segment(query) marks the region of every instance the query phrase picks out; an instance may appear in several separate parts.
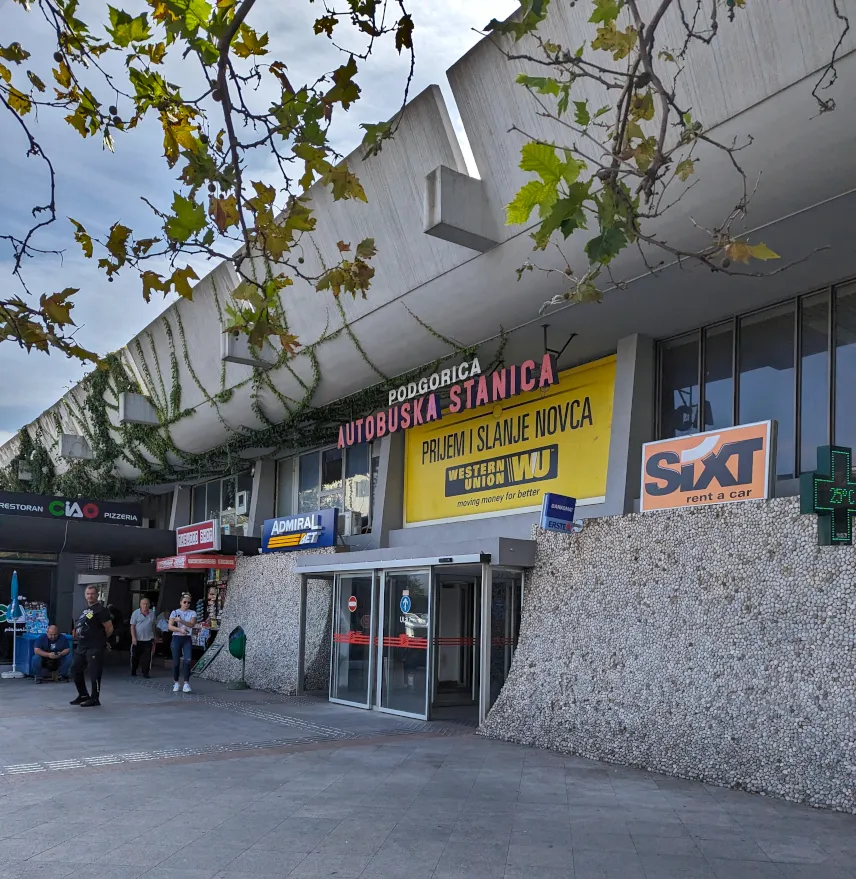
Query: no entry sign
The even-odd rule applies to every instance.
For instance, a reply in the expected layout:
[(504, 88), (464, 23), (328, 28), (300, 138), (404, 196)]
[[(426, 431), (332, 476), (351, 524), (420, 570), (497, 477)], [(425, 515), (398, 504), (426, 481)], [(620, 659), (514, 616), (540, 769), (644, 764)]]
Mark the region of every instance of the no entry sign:
[(353, 595), (348, 598), (348, 607), (349, 611), (353, 613), (357, 610), (358, 602), (356, 596)]

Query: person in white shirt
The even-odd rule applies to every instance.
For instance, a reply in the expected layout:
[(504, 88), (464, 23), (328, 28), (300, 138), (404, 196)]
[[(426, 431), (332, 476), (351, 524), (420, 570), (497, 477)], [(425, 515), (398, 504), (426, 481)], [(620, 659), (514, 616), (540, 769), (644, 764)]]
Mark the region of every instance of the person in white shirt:
[(192, 643), (191, 635), (192, 629), (196, 622), (196, 613), (191, 608), (192, 596), (188, 593), (182, 593), (180, 609), (171, 612), (169, 622), (169, 630), (171, 634), (171, 645), (173, 660), (173, 673), (174, 681), (173, 692), (177, 692), (181, 689), (185, 693), (192, 692), (189, 682), (191, 671)]
[(142, 597), (139, 608), (132, 613), (130, 620), (130, 630), (132, 643), (131, 650), (131, 675), (136, 677), (137, 669), (141, 666), (143, 678), (148, 678), (150, 670), (154, 644), (157, 637), (156, 620), (155, 614), (147, 597)]

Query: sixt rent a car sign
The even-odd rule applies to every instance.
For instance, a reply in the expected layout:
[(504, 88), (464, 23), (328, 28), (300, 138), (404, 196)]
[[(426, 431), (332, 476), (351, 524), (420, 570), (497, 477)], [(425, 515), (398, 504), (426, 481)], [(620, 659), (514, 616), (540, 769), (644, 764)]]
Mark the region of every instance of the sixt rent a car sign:
[(142, 525), (142, 509), (140, 504), (97, 501), (82, 499), (69, 499), (25, 493), (0, 492), (0, 515), (13, 515), (68, 520), (87, 521), (138, 526)]
[(642, 476), (640, 510), (647, 511), (765, 499), (769, 497), (771, 463), (773, 459), (774, 423), (767, 421), (648, 443), (643, 446)]

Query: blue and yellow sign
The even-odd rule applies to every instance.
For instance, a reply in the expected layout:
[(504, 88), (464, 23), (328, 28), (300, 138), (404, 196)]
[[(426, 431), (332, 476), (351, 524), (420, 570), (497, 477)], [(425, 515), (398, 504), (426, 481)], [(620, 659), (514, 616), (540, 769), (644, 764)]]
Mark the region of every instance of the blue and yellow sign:
[(262, 542), (262, 552), (267, 553), (335, 546), (338, 524), (338, 509), (332, 508), (316, 512), (265, 520), (263, 527)]

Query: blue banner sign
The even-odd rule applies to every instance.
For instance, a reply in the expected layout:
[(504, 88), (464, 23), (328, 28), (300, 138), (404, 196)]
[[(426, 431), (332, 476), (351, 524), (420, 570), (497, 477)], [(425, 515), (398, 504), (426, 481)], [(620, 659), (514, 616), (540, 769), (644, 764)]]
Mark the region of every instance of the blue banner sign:
[(575, 498), (553, 493), (545, 493), (543, 499), (540, 523), (540, 527), (545, 530), (569, 533), (575, 531), (573, 527), (576, 503)]
[(338, 509), (334, 508), (314, 512), (265, 520), (263, 527), (262, 542), (262, 553), (269, 553), (334, 546), (336, 542), (338, 522)]

